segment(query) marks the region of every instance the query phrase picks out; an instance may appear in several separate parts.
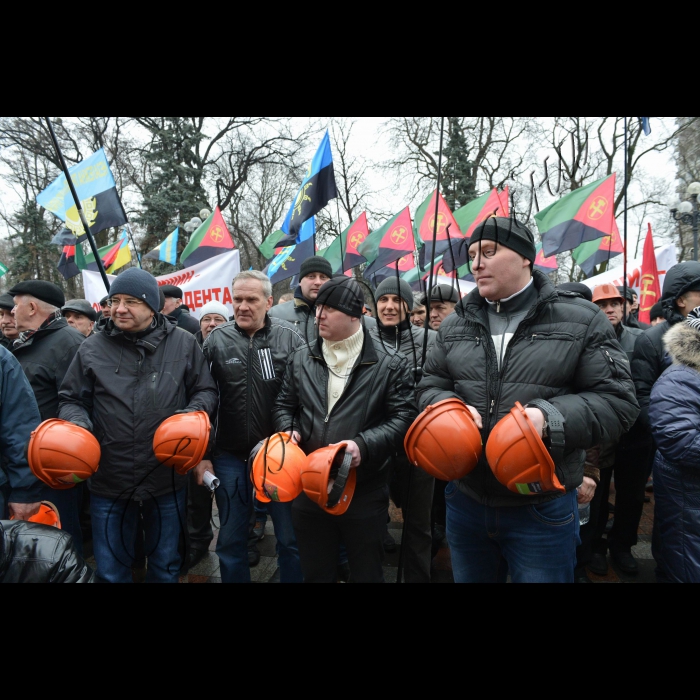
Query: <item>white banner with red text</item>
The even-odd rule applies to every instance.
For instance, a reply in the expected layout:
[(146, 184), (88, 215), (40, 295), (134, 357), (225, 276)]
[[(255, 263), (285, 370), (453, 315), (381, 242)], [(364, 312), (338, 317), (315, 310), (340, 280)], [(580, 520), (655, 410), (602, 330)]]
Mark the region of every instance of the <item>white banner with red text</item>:
[[(183, 303), (189, 308), (192, 315), (198, 319), (202, 308), (211, 301), (217, 301), (224, 304), (233, 317), (232, 288), (233, 279), (240, 273), (240, 252), (235, 250), (218, 256), (189, 268), (156, 278), (159, 286), (171, 285), (179, 287), (183, 292)], [(82, 271), (85, 298), (99, 313), (101, 309), (99, 303), (107, 293), (100, 272)], [(117, 276), (108, 276), (111, 284)]]

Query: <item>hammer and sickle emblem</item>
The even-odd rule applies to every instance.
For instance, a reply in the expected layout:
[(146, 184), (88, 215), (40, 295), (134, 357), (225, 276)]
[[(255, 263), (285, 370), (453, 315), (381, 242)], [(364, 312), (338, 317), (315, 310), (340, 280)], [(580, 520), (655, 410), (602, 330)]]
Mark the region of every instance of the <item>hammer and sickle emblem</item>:
[(393, 231), (391, 234), (391, 239), (393, 243), (397, 245), (401, 244), (405, 242), (407, 238), (407, 232), (405, 227), (401, 226)]
[(219, 243), (223, 240), (224, 236), (222, 228), (218, 226), (212, 230), (210, 234), (211, 239), (217, 243)]
[[(641, 282), (641, 286), (642, 290), (640, 302), (640, 307), (642, 311), (646, 311), (650, 310), (656, 302), (657, 294), (650, 288), (654, 285), (655, 279), (653, 275), (643, 275)], [(646, 298), (650, 298), (651, 302), (647, 303)]]
[(358, 250), (359, 245), (363, 243), (366, 237), (364, 233), (360, 232), (355, 232), (351, 235), (350, 242), (351, 246), (354, 250)]
[(603, 197), (598, 197), (592, 204), (588, 212), (588, 216), (591, 220), (596, 221), (602, 218), (606, 213), (608, 209), (609, 203), (607, 199)]

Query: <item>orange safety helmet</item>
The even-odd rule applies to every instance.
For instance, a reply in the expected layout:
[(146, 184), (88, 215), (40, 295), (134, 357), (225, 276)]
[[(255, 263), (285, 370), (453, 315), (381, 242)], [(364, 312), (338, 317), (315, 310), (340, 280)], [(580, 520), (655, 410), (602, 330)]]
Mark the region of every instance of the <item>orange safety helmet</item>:
[(68, 490), (89, 479), (97, 472), (101, 457), (101, 448), (95, 437), (86, 430), (66, 421), (52, 419), (43, 423), (32, 433), (28, 448), (28, 459), (31, 470), (38, 479), (54, 490)]
[(208, 414), (204, 412), (191, 413), (176, 415), (164, 421), (155, 433), (153, 444), (154, 453), (159, 462), (175, 470), (178, 475), (185, 476), (202, 462), (208, 448), (211, 429), (211, 424)]
[(471, 413), (463, 402), (457, 399), (450, 399), (429, 407), (416, 421), (407, 434), (405, 441), (405, 448), (409, 461), (437, 479), (449, 482), (463, 479), (475, 469), (483, 453), (483, 439)]
[(352, 457), (346, 453), (347, 443), (321, 449), (309, 456), (307, 468), (302, 472), (303, 489), (308, 497), (327, 513), (334, 516), (341, 516), (348, 512), (354, 496), (357, 483), (357, 470), (351, 469)]
[(256, 492), (257, 499), (263, 503), (277, 502), (282, 503), (290, 503), (300, 496), (303, 491), (302, 480), (302, 470), (306, 467), (308, 459), (304, 452), (296, 445), (291, 442), (291, 438), (284, 434), (278, 433), (264, 443), (254, 459), (252, 473), (252, 479)]
[(593, 303), (597, 304), (599, 301), (618, 299), (622, 305), (624, 298), (617, 287), (611, 284), (603, 284), (595, 288), (593, 294)]
[[(42, 502), (40, 508), (39, 512), (27, 521), (33, 523), (56, 528), (60, 530), (61, 526), (60, 516), (56, 506), (49, 502)], [(14, 515), (10, 520), (15, 521)]]
[[(555, 463), (551, 455), (521, 404), (516, 402), (516, 407), (502, 420), (496, 426), (490, 436), (486, 449), (487, 460), (498, 481), (512, 492), (526, 496), (535, 496), (545, 493), (566, 493), (556, 474)], [(531, 402), (529, 406), (535, 406), (544, 410), (545, 405), (555, 411), (554, 407), (544, 402)], [(561, 431), (563, 434), (563, 418), (559, 413)], [(548, 419), (552, 421), (552, 415), (547, 415)]]

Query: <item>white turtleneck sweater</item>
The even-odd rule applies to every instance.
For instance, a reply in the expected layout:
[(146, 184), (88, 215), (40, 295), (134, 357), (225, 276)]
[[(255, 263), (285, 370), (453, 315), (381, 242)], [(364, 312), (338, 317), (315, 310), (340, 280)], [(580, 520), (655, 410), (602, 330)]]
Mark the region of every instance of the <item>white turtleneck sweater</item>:
[(342, 396), (356, 362), (362, 351), (364, 340), (364, 332), (362, 326), (357, 333), (344, 341), (332, 342), (324, 340), (323, 345), (323, 355), (329, 369), (328, 396), (328, 415), (330, 415), (333, 409)]

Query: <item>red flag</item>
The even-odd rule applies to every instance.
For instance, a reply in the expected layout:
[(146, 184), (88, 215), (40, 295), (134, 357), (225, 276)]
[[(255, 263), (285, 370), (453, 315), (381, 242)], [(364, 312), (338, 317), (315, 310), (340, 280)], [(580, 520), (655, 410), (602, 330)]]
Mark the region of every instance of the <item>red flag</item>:
[(652, 227), (650, 223), (645, 245), (642, 272), (641, 285), (639, 321), (646, 324), (651, 324), (650, 312), (653, 306), (661, 300), (661, 288), (653, 237)]

